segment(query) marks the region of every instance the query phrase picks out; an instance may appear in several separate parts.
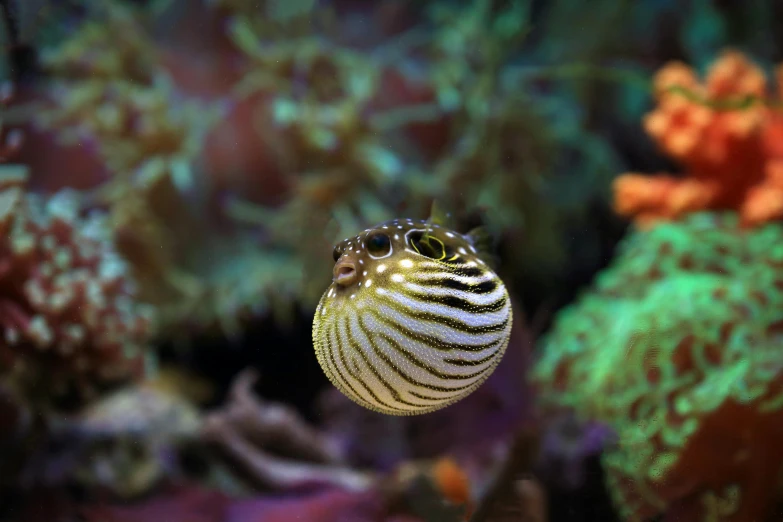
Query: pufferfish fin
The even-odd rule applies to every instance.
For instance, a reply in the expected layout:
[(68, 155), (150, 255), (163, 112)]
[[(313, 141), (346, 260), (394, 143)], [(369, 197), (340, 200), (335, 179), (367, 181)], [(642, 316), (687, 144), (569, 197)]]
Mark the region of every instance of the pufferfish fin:
[(430, 215), (427, 221), (429, 224), (438, 225), (447, 228), (454, 229), (454, 221), (453, 214), (449, 213), (438, 199), (434, 199), (431, 206)]
[(491, 267), (496, 268), (499, 262), (496, 253), (496, 238), (486, 226), (478, 226), (467, 232), (464, 236), (476, 250), (478, 256)]

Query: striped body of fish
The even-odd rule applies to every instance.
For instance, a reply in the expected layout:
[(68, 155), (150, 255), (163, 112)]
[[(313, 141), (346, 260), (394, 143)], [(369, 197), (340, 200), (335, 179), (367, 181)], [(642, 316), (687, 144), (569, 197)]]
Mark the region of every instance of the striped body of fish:
[(465, 397), (480, 386), (500, 361), (508, 343), (512, 322), (512, 311), (508, 293), (502, 281), (479, 256), (471, 235), (462, 235), (441, 226), (424, 221), (401, 219), (380, 224), (338, 244), (334, 251), (334, 280), (321, 299), (314, 318), (313, 339), (318, 361), (330, 381), (350, 399), (372, 410), (392, 415), (410, 415), (430, 412), (447, 406)]

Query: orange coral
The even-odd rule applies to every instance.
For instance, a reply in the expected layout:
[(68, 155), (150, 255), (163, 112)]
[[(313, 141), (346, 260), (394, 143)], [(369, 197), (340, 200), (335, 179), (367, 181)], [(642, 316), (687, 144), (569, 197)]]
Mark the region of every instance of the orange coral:
[(699, 80), (692, 68), (680, 62), (669, 63), (656, 74), (653, 81), (657, 107), (645, 116), (643, 123), (645, 129), (662, 151), (682, 164), (687, 177), (683, 179), (666, 175), (650, 176), (634, 173), (623, 174), (614, 182), (615, 210), (622, 215), (634, 217), (637, 224), (643, 227), (663, 219), (674, 219), (695, 211), (709, 209), (726, 209), (739, 211), (745, 225), (755, 225), (783, 217), (783, 114), (769, 102), (783, 98), (783, 65), (776, 70), (777, 92), (770, 94), (764, 72), (739, 52), (730, 50), (724, 52), (712, 65), (703, 81)]
[(454, 460), (448, 457), (444, 457), (435, 462), (431, 471), (434, 480), (444, 497), (456, 505), (465, 506), (466, 510), (466, 518), (472, 511), (472, 506), (470, 492), (470, 483), (466, 474)]

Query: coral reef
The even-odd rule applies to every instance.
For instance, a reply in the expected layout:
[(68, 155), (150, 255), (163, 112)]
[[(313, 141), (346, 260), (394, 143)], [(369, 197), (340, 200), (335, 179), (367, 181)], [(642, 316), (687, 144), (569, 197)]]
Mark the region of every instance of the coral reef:
[(74, 194), (63, 192), (48, 199), (25, 193), (26, 176), (20, 168), (6, 166), (0, 178), (0, 287), (2, 341), (0, 345), (1, 369), (13, 385), (24, 391), (25, 397), (51, 405), (66, 401), (90, 399), (102, 387), (137, 375), (144, 370), (147, 343), (153, 333), (154, 308), (136, 302), (136, 289), (127, 267), (114, 248), (108, 228), (101, 216), (80, 217)]
[[(694, 211), (712, 209), (738, 211), (746, 225), (756, 225), (783, 217), (783, 158), (779, 144), (783, 126), (779, 103), (783, 93), (779, 83), (775, 92), (769, 92), (764, 71), (739, 52), (730, 50), (723, 53), (711, 66), (703, 82), (699, 81), (693, 69), (680, 62), (669, 63), (656, 74), (654, 84), (657, 107), (644, 118), (644, 128), (660, 148), (683, 166), (686, 175), (685, 179), (663, 174), (650, 177), (638, 174), (625, 174), (615, 181), (615, 208), (620, 214), (634, 217), (637, 223), (644, 226), (661, 219), (673, 219)], [(779, 68), (777, 74), (779, 80), (783, 69)]]
[(776, 479), (783, 468), (783, 455), (773, 442), (783, 433), (779, 410), (781, 405), (780, 307), (783, 302), (783, 251), (778, 246), (783, 238), (781, 226), (775, 223), (751, 230), (743, 229), (737, 215), (698, 213), (677, 222), (660, 224), (648, 231), (635, 232), (625, 239), (613, 264), (599, 275), (593, 287), (574, 304), (561, 312), (551, 332), (542, 341), (543, 354), (533, 373), (547, 401), (575, 408), (580, 414), (605, 423), (617, 433), (617, 442), (603, 456), (611, 492), (624, 518), (641, 521), (665, 512), (665, 520), (702, 520), (749, 521), (767, 518), (780, 495)]
[(92, 144), (110, 172), (108, 187), (103, 187), (103, 197), (111, 200), (133, 188), (133, 177), (148, 177), (147, 170), (164, 170), (176, 179), (178, 185), (186, 187), (191, 184), (190, 167), (206, 132), (218, 115), (214, 108), (178, 96), (162, 67), (160, 55), (143, 24), (142, 15), (137, 9), (120, 2), (107, 2), (100, 6), (92, 5), (90, 13), (95, 16), (81, 23), (77, 31), (57, 45), (46, 48), (42, 54), (42, 67), (49, 77), (43, 106), (36, 116), (37, 123), (45, 128), (56, 129), (62, 141)]
[(180, 97), (162, 66), (160, 53), (144, 25), (143, 12), (122, 2), (112, 1), (90, 6), (92, 17), (81, 23), (77, 31), (57, 45), (44, 49), (41, 59), (43, 69), (49, 77), (43, 109), (35, 116), (39, 125), (58, 130), (61, 140), (68, 142), (93, 143), (111, 173), (109, 182), (115, 190), (127, 191), (132, 185), (132, 176), (144, 177), (145, 169), (164, 169), (177, 180), (181, 187), (192, 183), (189, 170), (206, 132), (219, 115), (217, 108)]
[[(0, 89), (1, 122), (0, 163), (12, 159), (23, 166), (0, 166), (0, 513), (21, 520), (377, 521), (612, 520), (603, 491), (608, 488), (623, 520), (762, 521), (781, 503), (783, 375), (779, 353), (783, 250), (782, 67), (770, 82), (764, 69), (779, 58), (783, 8), (776, 2), (659, 2), (488, 0), (327, 0), (71, 0), (9, 0), (0, 4), (8, 60), (0, 60), (0, 76), (15, 78), (21, 101), (8, 108), (9, 89)], [(635, 225), (614, 262), (576, 302), (557, 315), (532, 376), (543, 395), (542, 412), (528, 382), (530, 347), (540, 331), (518, 316), (504, 363), (478, 392), (457, 405), (420, 418), (387, 418), (362, 409), (322, 386), (306, 333), (299, 336), (328, 280), (332, 242), (390, 217), (426, 217), (434, 206), (449, 212), (461, 232), (483, 223), (496, 238), (498, 267), (525, 316), (565, 303), (608, 260), (629, 216)], [(661, 67), (652, 84), (656, 105), (638, 126), (649, 100), (651, 71)], [(673, 170), (656, 149), (681, 166), (683, 174), (639, 175)], [(162, 361), (173, 373), (144, 372)]]
[[(307, 424), (296, 412), (286, 406), (254, 397), (251, 389), (255, 376), (249, 372), (239, 375), (227, 405), (202, 419), (188, 403), (156, 390), (152, 381), (122, 390), (56, 427), (59, 448), (69, 448), (64, 455), (51, 454), (40, 462), (49, 463), (49, 482), (67, 480), (94, 492), (111, 492), (115, 502), (63, 507), (64, 511), (78, 512), (88, 520), (125, 520), (125, 516), (195, 516), (190, 510), (193, 503), (203, 506), (196, 511), (207, 520), (233, 520), (261, 513), (270, 520), (288, 520), (290, 516), (366, 520), (440, 520), (447, 522), (462, 520), (463, 506), (471, 502), (469, 480), (459, 465), (449, 458), (406, 462), (387, 473), (357, 470), (344, 465), (329, 437)], [(234, 495), (206, 491), (191, 484), (181, 462), (187, 452), (195, 452), (223, 490), (234, 490)], [(138, 495), (151, 493), (153, 485), (166, 496), (147, 499)], [(247, 498), (248, 492), (263, 491), (263, 497)], [(227, 468), (220, 465), (226, 457), (236, 464)], [(136, 498), (133, 506), (116, 502)], [(51, 469), (54, 462), (59, 462), (58, 469)]]
[[(162, 30), (151, 10), (115, 0), (101, 3), (88, 2), (73, 31), (42, 50), (40, 63), (47, 76), (34, 120), (58, 135), (60, 146), (80, 144), (79, 154), (90, 156), (98, 178), (78, 183), (90, 185), (83, 204), (106, 208), (116, 231), (118, 249), (130, 262), (144, 298), (159, 307), (162, 336), (180, 339), (216, 330), (235, 338), (246, 319), (271, 313), (283, 324), (297, 305), (308, 308), (318, 299), (329, 270), (323, 256), (333, 241), (367, 225), (401, 215), (426, 217), (434, 198), (471, 225), (479, 214), (532, 273), (562, 271), (566, 258), (552, 231), (561, 227), (554, 208), (544, 200), (546, 175), (556, 167), (560, 149), (540, 99), (545, 95), (526, 75), (510, 74), (506, 67), (521, 48), (530, 14), (524, 2), (501, 3), (473, 1), (463, 5), (437, 4), (418, 10), (408, 4), (367, 8), (366, 16), (393, 18), (384, 37), (365, 29), (345, 34), (340, 3), (328, 6), (302, 1), (283, 7), (276, 2), (211, 2), (188, 9), (184, 27), (199, 26), (204, 38), (199, 42), (185, 30)], [(182, 51), (182, 45), (194, 44), (219, 72), (206, 76)], [(234, 222), (225, 225), (217, 214), (227, 214)], [(572, 134), (580, 134), (581, 123), (575, 119)], [(595, 141), (584, 150), (602, 150)], [(171, 12), (182, 13), (175, 1)]]
[[(288, 189), (282, 204), (272, 207), (248, 201), (231, 201), (227, 209), (233, 217), (264, 229), (272, 244), (305, 261), (305, 269), (321, 281), (327, 277), (324, 266), (312, 252), (328, 249), (331, 242), (375, 222), (380, 222), (400, 214), (426, 217), (433, 198), (447, 208), (461, 209), (460, 218), (479, 210), (499, 233), (512, 233), (515, 240), (508, 244), (529, 246), (533, 234), (523, 234), (539, 227), (540, 223), (552, 223), (551, 212), (536, 203), (542, 178), (555, 152), (533, 99), (505, 80), (503, 67), (521, 44), (521, 35), (514, 28), (525, 25), (527, 13), (518, 1), (497, 9), (484, 2), (471, 2), (464, 6), (437, 5), (427, 9), (426, 23), (436, 30), (423, 39), (424, 28), (412, 28), (396, 42), (368, 53), (340, 44), (327, 33), (310, 32), (306, 38), (260, 29), (262, 16), (239, 13), (230, 18), (231, 38), (247, 58), (247, 72), (237, 88), (240, 95), (257, 97), (249, 109), (254, 112), (262, 140), (269, 145), (275, 168), (286, 176)], [(321, 291), (316, 284), (298, 290), (304, 304), (312, 304)], [(413, 55), (415, 67), (402, 66), (398, 60), (404, 55)], [(306, 11), (296, 18), (317, 18), (318, 11)], [(324, 230), (316, 239), (307, 231)], [(454, 58), (470, 53), (470, 61)]]
[[(99, 207), (107, 210), (120, 254), (127, 260), (139, 285), (141, 297), (159, 307), (161, 332), (180, 331), (200, 320), (207, 327), (217, 322), (215, 310), (207, 309), (194, 313), (208, 291), (186, 259), (209, 247), (210, 230), (195, 215), (186, 198), (196, 182), (192, 168), (207, 132), (221, 114), (221, 105), (185, 99), (176, 89), (163, 67), (161, 56), (145, 26), (142, 11), (120, 2), (107, 2), (100, 6), (92, 5), (89, 12), (94, 16), (79, 24), (79, 30), (59, 44), (45, 49), (41, 64), (50, 77), (35, 123), (46, 129), (54, 129), (61, 144), (80, 143), (83, 149), (89, 147), (107, 170), (107, 177), (81, 196), (81, 207)], [(198, 227), (204, 232), (196, 238), (189, 231)]]

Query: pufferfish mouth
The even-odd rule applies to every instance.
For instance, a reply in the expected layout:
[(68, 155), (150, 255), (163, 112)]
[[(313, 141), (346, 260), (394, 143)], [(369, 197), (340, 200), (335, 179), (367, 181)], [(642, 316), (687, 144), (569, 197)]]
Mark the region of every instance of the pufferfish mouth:
[(347, 257), (341, 257), (335, 264), (333, 270), (333, 281), (339, 285), (344, 286), (348, 286), (352, 284), (357, 280), (358, 276), (355, 262)]

